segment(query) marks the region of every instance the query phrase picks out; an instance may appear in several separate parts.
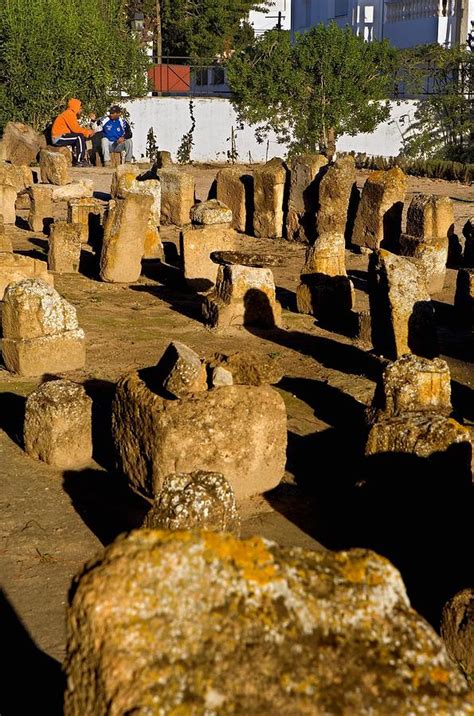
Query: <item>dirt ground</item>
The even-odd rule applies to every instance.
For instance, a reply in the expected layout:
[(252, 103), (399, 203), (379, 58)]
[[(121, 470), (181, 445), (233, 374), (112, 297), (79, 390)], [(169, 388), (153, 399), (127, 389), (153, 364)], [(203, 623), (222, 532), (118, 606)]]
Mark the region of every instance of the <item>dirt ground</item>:
[[(203, 356), (242, 348), (279, 357), (285, 377), (278, 386), (288, 409), (288, 462), (284, 482), (271, 493), (240, 505), (244, 536), (258, 533), (286, 545), (295, 545), (312, 549), (369, 546), (388, 556), (400, 568), (413, 604), (436, 626), (442, 602), (466, 584), (469, 561), (469, 493), (446, 474), (441, 499), (437, 485), (427, 489), (421, 502), (405, 477), (367, 498), (360, 487), (365, 469), (362, 457), (364, 407), (370, 403), (383, 362), (367, 349), (342, 335), (325, 330), (310, 317), (295, 313), (295, 291), (305, 252), (304, 246), (279, 240), (258, 240), (242, 236), (242, 247), (275, 252), (285, 257), (285, 265), (273, 271), (283, 309), (283, 328), (265, 331), (233, 329), (221, 334), (209, 331), (200, 320), (200, 298), (184, 286), (177, 263), (178, 230), (170, 227), (162, 230), (168, 263), (144, 262), (142, 278), (134, 285), (108, 285), (96, 280), (96, 256), (85, 250), (80, 274), (55, 276), (56, 289), (77, 308), (79, 322), (87, 337), (87, 369), (67, 374), (69, 379), (83, 383), (94, 400), (94, 462), (84, 470), (62, 472), (27, 458), (22, 449), (22, 424), (25, 398), (39, 383), (0, 370), (1, 550), (3, 587), (2, 622), (10, 648), (0, 698), (0, 714), (61, 713), (62, 675), (59, 667), (65, 653), (65, 609), (70, 581), (84, 563), (119, 534), (138, 526), (149, 505), (131, 491), (114, 469), (110, 433), (110, 404), (116, 380), (131, 370), (154, 365), (168, 343), (175, 338), (186, 343)], [(442, 354), (451, 368), (454, 414), (474, 431), (473, 336), (456, 322), (452, 306), (456, 272), (448, 268), (445, 290), (434, 296)], [(457, 234), (474, 211), (474, 190), (461, 184), (409, 178), (409, 190), (448, 195), (454, 200)], [(16, 227), (6, 227), (15, 251), (46, 260), (47, 238), (24, 229), (25, 212), (21, 212)], [(347, 267), (356, 287), (357, 308), (367, 307), (367, 257), (347, 252)], [(93, 177), (99, 197), (109, 194), (111, 175), (110, 169), (73, 170), (74, 175)], [(217, 171), (215, 165), (191, 168), (196, 177), (198, 198), (204, 200)], [(24, 674), (25, 688), (14, 687), (14, 675)], [(386, 520), (394, 505), (398, 511), (394, 520)], [(368, 171), (357, 177), (361, 186)]]

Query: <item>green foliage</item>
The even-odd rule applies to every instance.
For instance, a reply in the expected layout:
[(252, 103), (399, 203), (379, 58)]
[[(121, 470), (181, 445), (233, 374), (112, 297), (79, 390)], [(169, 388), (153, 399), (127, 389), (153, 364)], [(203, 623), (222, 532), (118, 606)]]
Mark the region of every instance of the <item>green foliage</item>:
[[(217, 55), (225, 55), (233, 49), (246, 45), (253, 36), (253, 32), (247, 22), (242, 22), (251, 10), (265, 9), (271, 4), (271, 0), (161, 0), (161, 16), (163, 51), (163, 56), (191, 57), (196, 61), (200, 58), (212, 61)], [(153, 31), (156, 26), (156, 0), (129, 0), (128, 4), (130, 17), (138, 11), (145, 15), (145, 24)]]
[(124, 0), (3, 0), (0, 27), (0, 128), (9, 120), (24, 121), (41, 130), (63, 109), (68, 98), (74, 96), (82, 100), (86, 110), (102, 113), (112, 102), (120, 99), (122, 90), (135, 97), (145, 94), (147, 90), (146, 66), (148, 60), (137, 42), (127, 30)]
[(468, 162), (474, 162), (474, 53), (464, 48), (457, 47), (448, 49), (436, 44), (414, 48), (403, 52), (402, 75), (406, 90), (415, 95), (424, 91), (430, 93), (422, 98), (415, 114), (415, 121), (404, 135), (404, 153), (408, 156), (426, 158), (435, 158)]
[(147, 134), (146, 145), (146, 156), (152, 163), (156, 162), (157, 158), (157, 154), (159, 149), (153, 127), (150, 127)]
[(193, 137), (196, 123), (194, 113), (194, 105), (192, 100), (189, 101), (189, 109), (191, 122), (191, 126), (189, 131), (183, 135), (180, 145), (177, 151), (177, 159), (180, 164), (188, 164), (191, 160), (191, 153), (194, 143), (194, 139)]
[(270, 31), (240, 52), (234, 54), (227, 62), (227, 74), (234, 96), (234, 104), (242, 119), (257, 126), (256, 133), (261, 140), (270, 130), (274, 130), (280, 141), (290, 143), (290, 153), (319, 150), (330, 153), (335, 138), (342, 133), (370, 132), (389, 115), (388, 98), (392, 88), (397, 65), (396, 52), (386, 41), (368, 43), (353, 34), (349, 27), (342, 29), (334, 23), (313, 27), (308, 33), (297, 35), (293, 45), (288, 32)]
[(422, 177), (452, 181), (458, 181), (469, 185), (474, 182), (474, 163), (465, 163), (435, 159), (410, 158), (405, 156), (391, 157), (373, 156), (359, 153), (353, 154), (355, 159), (356, 167), (360, 169), (381, 170), (387, 170), (398, 165), (406, 174)]

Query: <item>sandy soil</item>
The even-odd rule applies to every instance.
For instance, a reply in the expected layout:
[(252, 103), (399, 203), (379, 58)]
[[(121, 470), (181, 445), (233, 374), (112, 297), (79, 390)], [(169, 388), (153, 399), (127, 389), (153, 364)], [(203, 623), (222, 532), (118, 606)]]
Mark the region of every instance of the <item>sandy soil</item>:
[[(258, 533), (282, 543), (315, 549), (368, 545), (391, 557), (402, 571), (413, 604), (436, 625), (442, 602), (466, 584), (469, 494), (454, 486), (440, 500), (427, 493), (422, 509), (404, 479), (368, 501), (355, 486), (366, 470), (361, 455), (364, 407), (370, 403), (382, 363), (374, 354), (345, 336), (325, 330), (310, 317), (295, 313), (295, 293), (305, 249), (299, 244), (242, 237), (242, 246), (284, 255), (286, 264), (273, 272), (284, 311), (284, 328), (267, 331), (234, 329), (221, 335), (208, 331), (200, 321), (200, 298), (186, 288), (176, 267), (177, 230), (168, 227), (162, 231), (169, 263), (144, 262), (142, 278), (134, 285), (108, 285), (95, 280), (96, 258), (91, 251), (84, 252), (82, 274), (55, 277), (57, 291), (75, 305), (87, 338), (87, 367), (66, 377), (83, 383), (94, 400), (95, 461), (86, 469), (64, 473), (28, 458), (21, 449), (24, 400), (39, 382), (0, 371), (1, 543), (3, 586), (3, 625), (14, 646), (6, 670), (6, 687), (0, 698), (0, 713), (61, 713), (61, 663), (65, 648), (64, 615), (70, 581), (85, 562), (122, 532), (138, 526), (148, 506), (143, 499), (132, 493), (114, 469), (109, 428), (111, 398), (117, 378), (133, 369), (154, 365), (168, 343), (175, 338), (185, 342), (203, 356), (219, 351), (247, 349), (279, 357), (285, 376), (278, 386), (287, 406), (289, 439), (287, 472), (281, 485), (269, 494), (241, 505), (243, 536)], [(453, 401), (456, 416), (474, 431), (474, 384), (472, 335), (457, 325), (452, 307), (456, 272), (449, 268), (444, 291), (434, 296), (443, 357), (449, 362), (453, 381)], [(448, 195), (454, 199), (457, 232), (474, 212), (473, 188), (454, 183), (409, 178), (409, 190)], [(21, 213), (17, 227), (6, 227), (16, 251), (46, 260), (47, 238), (22, 228)], [(347, 252), (347, 266), (356, 286), (357, 307), (367, 307), (366, 277), (367, 257)], [(216, 167), (194, 167), (198, 198), (204, 199), (215, 176)], [(111, 170), (93, 169), (73, 173), (94, 178), (96, 191), (105, 195), (110, 189)], [(391, 526), (400, 537), (394, 540), (385, 523), (394, 495), (399, 515)], [(15, 689), (12, 678), (20, 669), (29, 684), (23, 689)], [(368, 171), (358, 175), (361, 186)]]

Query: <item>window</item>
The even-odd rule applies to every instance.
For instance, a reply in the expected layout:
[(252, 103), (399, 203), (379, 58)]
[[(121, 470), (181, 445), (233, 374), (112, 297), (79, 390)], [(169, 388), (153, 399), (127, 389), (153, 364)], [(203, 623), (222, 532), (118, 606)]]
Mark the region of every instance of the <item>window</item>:
[(342, 16), (344, 16), (348, 14), (348, 0), (335, 0), (335, 17)]

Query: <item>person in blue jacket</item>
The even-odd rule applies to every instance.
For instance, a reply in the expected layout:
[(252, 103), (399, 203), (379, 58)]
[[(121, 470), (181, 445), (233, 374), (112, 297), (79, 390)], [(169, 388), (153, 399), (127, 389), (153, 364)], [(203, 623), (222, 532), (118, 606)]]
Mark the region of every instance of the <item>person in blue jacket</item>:
[(133, 151), (132, 132), (129, 124), (125, 119), (121, 117), (122, 110), (117, 104), (110, 108), (108, 116), (99, 120), (103, 134), (102, 141), (102, 149), (104, 166), (110, 165), (110, 152), (125, 152), (125, 162), (131, 162), (133, 158)]

